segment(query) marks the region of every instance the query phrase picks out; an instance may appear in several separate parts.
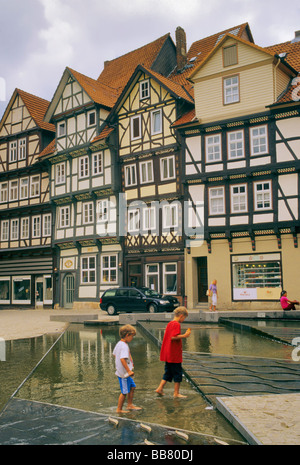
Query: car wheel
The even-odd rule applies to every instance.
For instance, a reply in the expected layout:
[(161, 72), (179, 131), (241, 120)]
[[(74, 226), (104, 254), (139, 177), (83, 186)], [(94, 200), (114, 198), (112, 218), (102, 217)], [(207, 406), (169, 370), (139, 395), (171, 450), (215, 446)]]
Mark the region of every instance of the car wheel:
[(150, 313), (155, 313), (157, 312), (157, 308), (156, 304), (152, 303), (153, 304), (150, 304), (148, 309)]
[(116, 313), (115, 308), (114, 306), (110, 304), (109, 306), (108, 304), (107, 311), (108, 315), (112, 315), (111, 316), (115, 314)]

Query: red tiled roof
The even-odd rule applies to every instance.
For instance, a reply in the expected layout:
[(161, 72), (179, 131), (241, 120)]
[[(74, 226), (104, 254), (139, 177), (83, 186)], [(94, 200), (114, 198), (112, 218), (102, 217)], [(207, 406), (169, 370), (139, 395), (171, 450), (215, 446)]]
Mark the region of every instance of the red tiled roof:
[(39, 156), (40, 158), (45, 157), (49, 155), (51, 155), (55, 152), (56, 148), (56, 142), (54, 138), (48, 145), (49, 146), (46, 146), (42, 152), (41, 152)]
[(105, 139), (114, 129), (109, 127), (106, 125), (99, 135), (94, 138), (91, 142), (92, 143)]
[(116, 90), (111, 87), (91, 78), (84, 75), (70, 68), (68, 69), (82, 87), (93, 101), (97, 103), (101, 104), (107, 107), (112, 108), (117, 98)]
[(272, 53), (277, 54), (277, 55), (285, 53), (288, 54), (284, 58), (284, 60), (298, 72), (300, 72), (300, 41), (298, 42), (287, 42), (271, 46), (265, 47), (265, 49)]
[(50, 131), (55, 131), (55, 127), (53, 124), (45, 122), (43, 119), (46, 112), (50, 103), (50, 102), (41, 98), (31, 94), (19, 89), (16, 89), (16, 92), (19, 94), (35, 122), (40, 128)]
[(174, 127), (177, 126), (181, 126), (187, 124), (192, 123), (195, 118), (196, 114), (195, 113), (195, 109), (192, 109), (192, 110), (182, 116), (176, 121), (174, 122), (172, 126)]
[(98, 82), (100, 82), (116, 89), (119, 96), (129, 79), (138, 65), (141, 64), (147, 68), (151, 68), (160, 50), (170, 34), (166, 34), (158, 39), (146, 45), (115, 59), (106, 62), (103, 70), (98, 78)]

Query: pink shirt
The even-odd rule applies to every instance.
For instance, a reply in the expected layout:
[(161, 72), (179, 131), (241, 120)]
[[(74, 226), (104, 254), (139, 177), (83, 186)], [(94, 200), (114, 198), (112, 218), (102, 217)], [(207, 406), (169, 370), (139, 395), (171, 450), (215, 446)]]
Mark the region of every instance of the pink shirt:
[(280, 299), (281, 305), (283, 309), (286, 309), (287, 308), (289, 304), (288, 299), (286, 296), (282, 296)]

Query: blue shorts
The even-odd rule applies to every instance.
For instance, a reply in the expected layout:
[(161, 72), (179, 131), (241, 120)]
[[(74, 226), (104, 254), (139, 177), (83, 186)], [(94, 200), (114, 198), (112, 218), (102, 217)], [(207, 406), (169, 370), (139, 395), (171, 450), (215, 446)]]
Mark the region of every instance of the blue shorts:
[(136, 387), (136, 385), (132, 378), (130, 376), (126, 378), (124, 378), (118, 377), (122, 394), (126, 395), (127, 394), (129, 393), (131, 389)]

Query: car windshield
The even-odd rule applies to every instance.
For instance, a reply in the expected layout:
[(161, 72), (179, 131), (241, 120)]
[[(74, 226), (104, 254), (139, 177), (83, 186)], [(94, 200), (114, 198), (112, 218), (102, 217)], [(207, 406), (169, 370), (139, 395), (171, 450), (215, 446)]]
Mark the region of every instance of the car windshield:
[(158, 292), (149, 288), (142, 288), (140, 289), (146, 296), (151, 297), (158, 297), (161, 295)]

